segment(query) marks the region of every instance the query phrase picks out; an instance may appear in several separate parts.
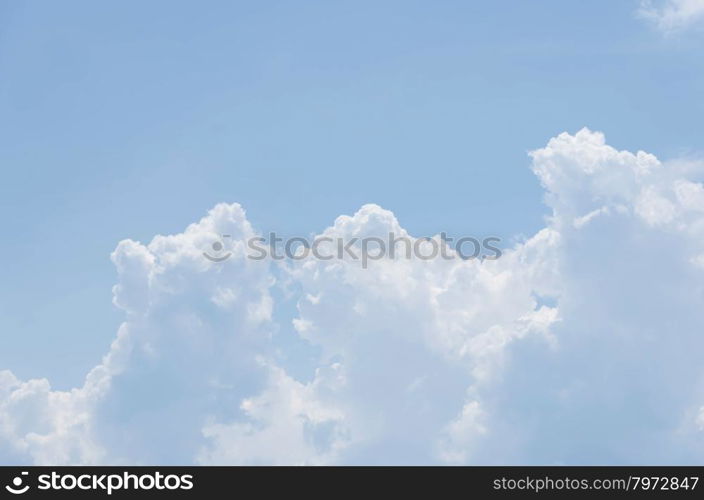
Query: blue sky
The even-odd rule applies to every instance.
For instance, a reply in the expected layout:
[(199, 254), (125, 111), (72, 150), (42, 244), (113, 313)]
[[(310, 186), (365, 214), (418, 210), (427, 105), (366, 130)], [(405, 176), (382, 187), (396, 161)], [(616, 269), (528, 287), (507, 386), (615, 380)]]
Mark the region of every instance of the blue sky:
[[(0, 251), (0, 368), (11, 370), (19, 379), (49, 378), (54, 389), (65, 390), (82, 385), (84, 377), (108, 349), (125, 314), (111, 303), (117, 274), (109, 255), (124, 238), (147, 243), (157, 234), (178, 234), (219, 202), (241, 203), (256, 231), (291, 235), (320, 233), (341, 214), (352, 214), (367, 202), (391, 210), (403, 227), (416, 236), (440, 233), (498, 235), (509, 245), (542, 229), (550, 212), (528, 154), (562, 132), (575, 133), (584, 127), (604, 132), (613, 147), (634, 152), (643, 149), (662, 159), (701, 159), (704, 74), (701, 55), (704, 38), (700, 24), (666, 33), (639, 13), (639, 1), (357, 2), (37, 2), (0, 2), (0, 211), (4, 235)], [(293, 332), (287, 313), (295, 306), (282, 302), (280, 328)]]
[[(319, 232), (336, 216), (371, 201), (390, 209), (415, 233), (529, 234), (539, 228), (546, 211), (525, 154), (556, 133), (586, 126), (607, 132), (613, 145), (632, 150), (648, 145), (649, 151), (667, 157), (697, 150), (703, 106), (704, 73), (701, 62), (701, 37), (697, 32), (667, 39), (634, 16), (638, 2), (502, 2), (495, 5), (471, 2), (336, 2), (276, 3), (208, 2), (208, 7), (190, 2), (30, 2), (1, 2), (0, 87), (2, 191), (5, 237), (2, 247), (2, 331), (23, 331), (3, 345), (0, 361), (25, 376), (52, 376), (59, 387), (75, 385), (108, 344), (120, 319), (109, 302), (114, 272), (108, 256), (120, 239), (149, 240), (153, 234), (177, 232), (218, 201), (242, 202), (258, 229), (286, 234)], [(81, 342), (65, 343), (66, 335), (77, 336)]]

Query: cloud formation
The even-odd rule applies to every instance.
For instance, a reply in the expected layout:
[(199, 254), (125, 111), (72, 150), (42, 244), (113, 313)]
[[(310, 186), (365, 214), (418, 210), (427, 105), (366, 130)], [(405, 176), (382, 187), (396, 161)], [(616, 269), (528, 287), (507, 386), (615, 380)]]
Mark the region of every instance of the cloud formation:
[(679, 31), (689, 27), (704, 20), (704, 0), (666, 0), (655, 4), (650, 0), (643, 0), (638, 11), (639, 15), (653, 23), (658, 29), (665, 33), (671, 33)]
[[(584, 129), (573, 135), (562, 133), (531, 154), (533, 170), (545, 190), (545, 201), (551, 211), (543, 230), (507, 249), (498, 261), (388, 258), (369, 262), (367, 270), (351, 259), (324, 261), (309, 258), (280, 265), (245, 258), (246, 241), (256, 234), (240, 205), (220, 204), (181, 234), (155, 237), (149, 244), (123, 240), (112, 255), (118, 274), (113, 301), (126, 315), (108, 355), (87, 376), (83, 386), (67, 392), (51, 390), (48, 380), (21, 381), (8, 371), (0, 372), (0, 461), (10, 463), (67, 464), (86, 463), (322, 464), (327, 463), (700, 463), (704, 455), (702, 424), (704, 370), (701, 366), (704, 283), (704, 187), (678, 168), (643, 152), (619, 151), (606, 144), (603, 134)], [(320, 236), (334, 238), (409, 236), (391, 211), (367, 204), (352, 216), (340, 216)], [(218, 234), (230, 234), (232, 257), (220, 264), (202, 256)], [(298, 298), (293, 318), (277, 308), (276, 289)], [(310, 371), (289, 368), (312, 360)], [(307, 348), (293, 350), (293, 341)]]

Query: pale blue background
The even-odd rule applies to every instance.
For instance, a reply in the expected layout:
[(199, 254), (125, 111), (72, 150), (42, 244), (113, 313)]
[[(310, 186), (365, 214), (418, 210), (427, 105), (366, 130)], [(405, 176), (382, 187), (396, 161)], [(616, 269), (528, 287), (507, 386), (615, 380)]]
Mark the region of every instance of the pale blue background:
[(666, 38), (635, 16), (638, 1), (434, 1), (356, 1), (342, 2), (190, 2), (0, 1), (0, 215), (3, 219), (0, 252), (0, 365), (23, 379), (46, 375), (58, 389), (75, 386), (108, 348), (122, 317), (110, 303), (115, 274), (108, 255), (123, 237), (147, 241), (155, 234), (179, 232), (219, 201), (240, 201), (257, 229), (287, 234), (319, 232), (339, 214), (354, 212), (362, 203), (375, 202), (394, 211), (404, 226), (417, 235), (437, 233), (527, 235), (540, 228), (547, 209), (540, 203), (541, 189), (528, 167), (527, 151), (541, 146), (556, 133), (588, 127), (606, 132), (610, 144), (628, 150), (646, 149), (664, 158), (679, 156), (701, 145), (704, 80), (701, 30)]

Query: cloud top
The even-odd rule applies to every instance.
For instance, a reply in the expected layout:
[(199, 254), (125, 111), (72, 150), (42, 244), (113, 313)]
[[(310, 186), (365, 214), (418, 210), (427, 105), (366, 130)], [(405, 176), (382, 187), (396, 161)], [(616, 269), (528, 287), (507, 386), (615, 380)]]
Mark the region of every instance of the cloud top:
[[(69, 464), (135, 463), (139, 464), (514, 463), (700, 463), (703, 458), (702, 409), (704, 399), (702, 283), (704, 255), (704, 187), (649, 153), (620, 151), (608, 145), (603, 134), (584, 129), (574, 134), (562, 133), (529, 155), (551, 212), (543, 229), (505, 251), (496, 261), (386, 258), (370, 262), (367, 270), (351, 259), (325, 261), (309, 259), (278, 264), (246, 258), (246, 241), (257, 234), (239, 204), (220, 204), (179, 234), (154, 237), (150, 243), (122, 240), (111, 256), (119, 278), (112, 295), (125, 318), (108, 353), (86, 377), (83, 385), (70, 391), (54, 391), (46, 379), (22, 381), (7, 371), (0, 372), (0, 460), (4, 463)], [(350, 238), (395, 234), (413, 239), (390, 211), (370, 203), (351, 215), (341, 215), (318, 236)], [(231, 258), (219, 263), (202, 256), (221, 234), (229, 234)], [(297, 304), (292, 316), (278, 310), (275, 295), (293, 295)]]

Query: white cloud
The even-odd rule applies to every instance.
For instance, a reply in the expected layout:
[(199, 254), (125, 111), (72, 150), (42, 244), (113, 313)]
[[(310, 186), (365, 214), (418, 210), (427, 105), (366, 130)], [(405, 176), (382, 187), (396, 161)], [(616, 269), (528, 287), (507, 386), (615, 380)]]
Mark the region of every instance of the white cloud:
[(478, 401), (470, 400), (463, 407), (459, 415), (446, 426), (444, 438), (438, 444), (438, 455), (441, 460), (447, 463), (461, 463), (465, 462), (470, 458), (474, 442), (485, 435), (487, 432), (487, 415), (482, 409), (481, 405)]
[[(345, 383), (327, 393), (327, 398), (345, 410), (345, 425), (349, 430), (350, 439), (348, 456), (351, 461), (365, 463), (371, 460), (389, 462), (463, 458), (466, 454), (455, 451), (457, 441), (469, 444), (473, 432), (484, 434), (477, 398), (485, 383), (490, 382), (500, 370), (506, 346), (526, 336), (536, 335), (548, 340), (549, 328), (557, 319), (557, 310), (537, 304), (536, 293), (547, 297), (556, 289), (550, 255), (560, 240), (556, 233), (547, 228), (527, 242), (509, 250), (498, 261), (427, 260), (398, 257), (369, 262), (368, 270), (358, 261), (350, 259), (331, 261), (305, 260), (289, 268), (290, 277), (302, 287), (299, 314), (293, 322), (301, 336), (322, 349), (322, 363), (340, 366), (345, 374)], [(366, 205), (351, 217), (340, 217), (320, 235), (333, 239), (376, 236), (386, 240), (389, 234), (408, 236), (392, 213), (375, 205)]]
[[(475, 450), (485, 461), (510, 459), (516, 463), (700, 463), (704, 454), (704, 444), (690, 423), (683, 428), (681, 423), (704, 398), (704, 371), (697, 359), (704, 346), (700, 325), (704, 323), (704, 311), (701, 307), (702, 271), (692, 264), (692, 258), (703, 253), (704, 235), (698, 197), (702, 185), (680, 178), (681, 172), (647, 154), (619, 151), (605, 144), (603, 135), (585, 129), (572, 136), (563, 133), (533, 154), (534, 168), (546, 189), (546, 199), (553, 211), (549, 226), (559, 232), (561, 242), (555, 263), (560, 275), (559, 309), (561, 321), (551, 329), (556, 341), (553, 352), (525, 342), (512, 347), (502, 382), (482, 408), (493, 416), (493, 427), (501, 438)], [(598, 210), (587, 224), (573, 224)]]
[(657, 28), (666, 33), (670, 33), (684, 29), (698, 22), (704, 20), (704, 0), (666, 0), (658, 2), (655, 4), (650, 0), (643, 0), (638, 11), (640, 16), (654, 23)]
[[(203, 219), (175, 236), (157, 236), (147, 245), (127, 240), (120, 243), (112, 256), (119, 275), (113, 299), (126, 317), (109, 352), (78, 389), (52, 392), (48, 380), (19, 381), (11, 372), (0, 372), (0, 461), (11, 463), (378, 463), (565, 463), (702, 462), (701, 416), (690, 418), (704, 400), (702, 281), (704, 246), (704, 187), (652, 155), (617, 150), (606, 144), (603, 134), (584, 129), (573, 135), (560, 134), (530, 156), (552, 212), (541, 232), (509, 249), (496, 261), (388, 258), (369, 262), (366, 270), (355, 260), (302, 260), (277, 268), (245, 258), (245, 240), (255, 234), (239, 205), (218, 205)], [(321, 235), (334, 237), (409, 236), (390, 211), (367, 204), (351, 216), (341, 216)], [(278, 327), (271, 290), (277, 275), (299, 299), (291, 329)], [(210, 262), (201, 254), (222, 233), (229, 234), (231, 258), (223, 263)], [(286, 368), (299, 357), (314, 360), (310, 376)], [(294, 340), (308, 347), (304, 354), (290, 346)]]
[[(217, 205), (204, 219), (177, 235), (156, 237), (147, 245), (128, 240), (121, 242), (112, 255), (120, 281), (114, 288), (114, 303), (125, 312), (126, 318), (108, 355), (87, 377), (83, 387), (67, 392), (51, 391), (47, 380), (18, 381), (9, 373), (3, 372), (3, 395), (0, 399), (0, 418), (6, 446), (0, 447), (1, 455), (38, 463), (186, 463), (192, 461), (203, 444), (201, 429), (207, 421), (224, 416), (228, 418), (246, 417), (239, 408), (241, 399), (257, 394), (266, 384), (269, 369), (256, 360), (273, 356), (270, 288), (274, 281), (266, 265), (244, 258), (244, 241), (254, 234), (239, 205)], [(231, 234), (233, 258), (219, 264), (208, 261), (201, 253), (222, 233)]]
[[(312, 465), (329, 463), (337, 457), (337, 452), (345, 447), (347, 439), (343, 413), (335, 407), (326, 407), (319, 396), (327, 379), (319, 376), (312, 384), (303, 384), (290, 377), (281, 368), (270, 366), (266, 389), (260, 395), (243, 400), (240, 406), (247, 417), (247, 421), (228, 423), (211, 422), (205, 425), (203, 432), (209, 443), (199, 454), (198, 461), (202, 464), (245, 463), (264, 465)], [(330, 369), (335, 371), (334, 364)]]

